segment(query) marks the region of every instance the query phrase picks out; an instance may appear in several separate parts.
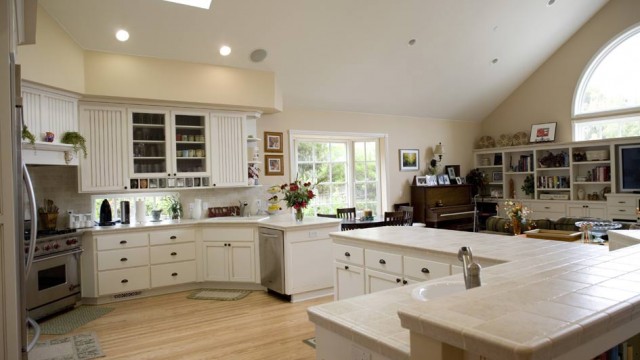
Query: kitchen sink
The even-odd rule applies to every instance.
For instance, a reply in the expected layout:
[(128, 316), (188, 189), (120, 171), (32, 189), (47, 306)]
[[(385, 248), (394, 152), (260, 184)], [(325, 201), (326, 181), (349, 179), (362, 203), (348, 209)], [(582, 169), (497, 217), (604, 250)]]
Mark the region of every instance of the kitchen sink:
[(255, 216), (241, 217), (237, 216), (233, 216), (219, 217), (210, 218), (206, 221), (213, 222), (253, 222), (262, 220), (270, 218), (268, 217), (270, 216), (261, 215), (257, 215)]
[(464, 282), (460, 281), (448, 281), (446, 282), (442, 282), (430, 284), (426, 284), (422, 286), (416, 287), (412, 292), (412, 297), (417, 300), (426, 301), (442, 297), (461, 292), (466, 290)]

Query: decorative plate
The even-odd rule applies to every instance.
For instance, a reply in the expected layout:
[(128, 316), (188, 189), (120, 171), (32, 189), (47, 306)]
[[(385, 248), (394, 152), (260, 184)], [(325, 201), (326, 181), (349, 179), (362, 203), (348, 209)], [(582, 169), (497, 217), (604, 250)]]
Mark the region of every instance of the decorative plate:
[(528, 144), (529, 138), (528, 133), (523, 131), (513, 134), (512, 145), (516, 146), (517, 145), (524, 145)]
[(483, 148), (490, 148), (495, 147), (495, 143), (494, 139), (490, 136), (482, 136), (479, 140), (478, 144), (478, 148), (482, 149)]
[(511, 146), (512, 142), (512, 139), (510, 135), (506, 134), (501, 134), (496, 142), (496, 144), (500, 147), (502, 147)]

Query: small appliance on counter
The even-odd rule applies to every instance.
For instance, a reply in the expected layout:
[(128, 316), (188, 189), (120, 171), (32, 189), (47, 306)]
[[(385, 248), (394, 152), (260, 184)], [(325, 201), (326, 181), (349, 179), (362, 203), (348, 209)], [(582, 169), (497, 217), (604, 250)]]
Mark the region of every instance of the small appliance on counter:
[(124, 224), (130, 224), (130, 202), (128, 201), (121, 201), (121, 223)]
[(107, 199), (105, 199), (102, 203), (100, 208), (99, 225), (100, 226), (112, 226), (115, 224), (112, 220), (112, 216), (111, 207)]

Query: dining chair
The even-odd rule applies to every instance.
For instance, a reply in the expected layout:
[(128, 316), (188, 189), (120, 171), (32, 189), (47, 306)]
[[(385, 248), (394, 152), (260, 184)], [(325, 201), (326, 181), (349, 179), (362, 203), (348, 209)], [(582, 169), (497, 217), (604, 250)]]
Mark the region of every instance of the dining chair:
[(315, 215), (318, 217), (333, 218), (337, 218), (337, 215), (335, 214), (321, 214), (319, 213)]
[(338, 208), (337, 211), (337, 217), (342, 219), (349, 220), (355, 220), (356, 218), (356, 211), (355, 207), (350, 207), (352, 208)]
[(403, 226), (405, 222), (404, 216), (405, 216), (403, 211), (395, 211), (391, 212), (385, 212), (384, 215), (384, 225), (387, 226)]
[(404, 226), (412, 226), (413, 224), (413, 207), (411, 206), (399, 206), (398, 210), (396, 211), (402, 211), (404, 216)]
[(408, 206), (412, 205), (411, 204), (407, 202), (408, 203), (397, 203), (393, 204), (393, 211), (401, 211), (401, 207)]

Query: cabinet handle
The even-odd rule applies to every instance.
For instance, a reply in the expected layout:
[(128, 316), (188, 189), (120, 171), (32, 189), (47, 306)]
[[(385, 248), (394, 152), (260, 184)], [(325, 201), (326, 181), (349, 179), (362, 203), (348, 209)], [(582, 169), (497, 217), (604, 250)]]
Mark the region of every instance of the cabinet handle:
[(402, 281), (403, 285), (404, 285), (408, 284), (408, 281), (406, 280), (404, 280)]
[(551, 208), (547, 206), (545, 207), (544, 208), (548, 210), (549, 209)]
[(618, 201), (619, 204), (626, 204), (626, 201)]
[(624, 209), (620, 209), (617, 211), (622, 212), (626, 212), (626, 210)]
[(126, 262), (128, 259), (125, 257), (124, 257), (119, 260), (122, 262)]
[(178, 275), (178, 273), (175, 272), (170, 275), (173, 277), (179, 276)]
[(350, 253), (349, 252), (345, 252), (344, 256), (345, 254), (345, 257), (350, 257)]
[(349, 268), (350, 267), (346, 265), (344, 266), (345, 270), (348, 270)]
[(128, 279), (124, 279), (120, 281), (122, 282), (120, 283), (126, 284), (124, 283), (128, 283)]
[(177, 237), (175, 236), (171, 236), (170, 239), (173, 240), (177, 239)]
[(384, 259), (380, 259), (379, 262), (379, 263), (384, 265), (385, 263), (386, 265), (386, 261)]
[(121, 240), (120, 243), (122, 245), (127, 244), (127, 241), (125, 240)]
[(400, 277), (399, 279), (398, 277), (396, 280), (397, 283), (400, 283), (401, 281)]
[(173, 256), (177, 256), (177, 252), (171, 252), (171, 254), (169, 255)]
[(422, 274), (423, 273), (427, 273), (426, 274), (430, 273), (429, 269), (425, 267), (421, 269)]

